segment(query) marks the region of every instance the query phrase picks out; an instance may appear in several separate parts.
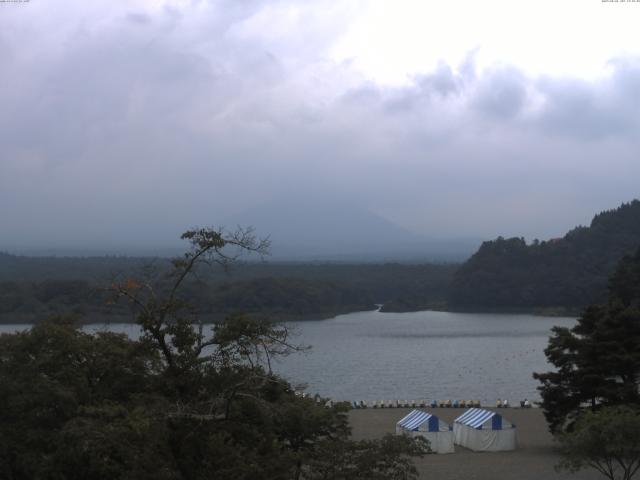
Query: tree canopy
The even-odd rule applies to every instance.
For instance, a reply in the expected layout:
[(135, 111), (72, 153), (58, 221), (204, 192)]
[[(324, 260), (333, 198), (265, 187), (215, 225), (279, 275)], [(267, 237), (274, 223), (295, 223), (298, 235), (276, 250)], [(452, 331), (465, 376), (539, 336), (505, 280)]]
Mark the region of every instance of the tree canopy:
[(586, 468), (593, 468), (611, 480), (629, 480), (637, 473), (640, 465), (640, 412), (635, 408), (617, 406), (603, 408), (597, 412), (586, 412), (576, 423), (572, 431), (559, 436), (563, 459), (559, 465), (560, 469), (576, 472)]
[(545, 352), (550, 363), (556, 367), (556, 371), (533, 374), (541, 383), (540, 389), (545, 415), (553, 433), (569, 428), (582, 411), (587, 408), (594, 411), (609, 405), (640, 405), (640, 395), (638, 391), (638, 384), (640, 377), (640, 249), (632, 256), (624, 256), (610, 280), (609, 298), (607, 303), (586, 308), (574, 328), (555, 327)]

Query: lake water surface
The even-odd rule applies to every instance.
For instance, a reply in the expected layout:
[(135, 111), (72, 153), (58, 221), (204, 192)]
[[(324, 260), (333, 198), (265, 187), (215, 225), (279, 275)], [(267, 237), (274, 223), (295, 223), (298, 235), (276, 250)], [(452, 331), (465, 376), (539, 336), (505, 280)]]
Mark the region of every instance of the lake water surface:
[(486, 403), (493, 403), (498, 398), (507, 398), (513, 403), (524, 398), (539, 399), (532, 373), (550, 370), (544, 354), (551, 328), (555, 325), (572, 326), (576, 319), (527, 315), (477, 314), (425, 311), (409, 313), (362, 312), (350, 314), (319, 322), (290, 322), (298, 333), (298, 342), (313, 346), (309, 353), (292, 355), (275, 368), (294, 383), (306, 381), (309, 392), (344, 400), (409, 399), (479, 399)]
[[(295, 343), (313, 346), (309, 352), (292, 355), (276, 363), (274, 369), (295, 384), (306, 383), (308, 392), (339, 400), (440, 399), (478, 399), (489, 405), (497, 398), (508, 398), (512, 404), (524, 398), (532, 400), (539, 398), (536, 388), (538, 384), (532, 377), (532, 372), (550, 370), (543, 352), (553, 325), (572, 326), (576, 319), (525, 315), (456, 313), (427, 311), (407, 313), (385, 313), (372, 311), (353, 313), (321, 321), (288, 322), (296, 334)], [(139, 331), (138, 326), (129, 324), (112, 324), (107, 326), (92, 325), (85, 328), (91, 330), (106, 328), (136, 337)], [(24, 325), (2, 325), (0, 332), (8, 332), (29, 327)]]

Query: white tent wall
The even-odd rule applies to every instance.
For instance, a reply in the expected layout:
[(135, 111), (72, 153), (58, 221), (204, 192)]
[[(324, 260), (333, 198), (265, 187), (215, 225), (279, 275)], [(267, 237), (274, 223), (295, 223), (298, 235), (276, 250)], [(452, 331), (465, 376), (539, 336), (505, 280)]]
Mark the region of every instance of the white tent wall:
[(515, 450), (517, 446), (516, 429), (510, 428), (501, 430), (481, 429), (477, 429), (454, 423), (453, 432), (455, 439), (455, 444), (468, 448), (474, 451), (504, 451)]
[(421, 436), (422, 437), (429, 441), (431, 451), (440, 454), (454, 453), (454, 435), (452, 431), (438, 432), (419, 432), (407, 432), (413, 437)]
[(405, 434), (414, 437), (420, 436), (429, 441), (430, 447), (433, 452), (441, 454), (450, 453), (454, 453), (454, 435), (452, 430), (447, 423), (430, 414), (418, 410), (414, 410), (396, 424), (396, 434)]
[(498, 414), (487, 410), (477, 409), (470, 409), (457, 418), (454, 422), (453, 431), (456, 444), (470, 449), (474, 451), (502, 451), (515, 450), (517, 447), (517, 439), (515, 426)]

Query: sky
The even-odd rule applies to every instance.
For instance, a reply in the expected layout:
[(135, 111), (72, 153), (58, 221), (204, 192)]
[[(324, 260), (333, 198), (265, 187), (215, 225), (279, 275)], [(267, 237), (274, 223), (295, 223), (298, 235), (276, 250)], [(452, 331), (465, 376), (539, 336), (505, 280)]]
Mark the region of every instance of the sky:
[(577, 224), (588, 224), (595, 213), (640, 196), (640, 2), (610, 2), (600, 0), (474, 1), (440, 2), (421, 1), (155, 0), (104, 0), (0, 2), (0, 248), (168, 244), (190, 226), (228, 224), (254, 210), (301, 202), (327, 206), (329, 212), (344, 205), (374, 214), (408, 231), (433, 238), (519, 236), (544, 239), (560, 236)]

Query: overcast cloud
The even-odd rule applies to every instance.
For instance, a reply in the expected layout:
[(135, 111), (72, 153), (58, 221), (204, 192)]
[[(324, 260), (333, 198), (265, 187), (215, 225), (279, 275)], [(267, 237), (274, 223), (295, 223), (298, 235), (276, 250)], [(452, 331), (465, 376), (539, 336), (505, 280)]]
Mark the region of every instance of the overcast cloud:
[(358, 68), (356, 59), (340, 59), (331, 54), (338, 39), (345, 35), (367, 2), (239, 2), (234, 0), (213, 2), (48, 2), (33, 0), (25, 4), (0, 4), (0, 221), (0, 247), (54, 245), (168, 243), (188, 226), (220, 223), (260, 204), (288, 198), (330, 196), (377, 213), (406, 228), (433, 237), (519, 235), (543, 238), (558, 236), (576, 224), (588, 222), (594, 213), (640, 196), (640, 58), (634, 54), (611, 57), (599, 76), (528, 72), (523, 66), (500, 61), (479, 65), (482, 48), (469, 48), (463, 60), (444, 59), (407, 73), (403, 82), (383, 82)]

